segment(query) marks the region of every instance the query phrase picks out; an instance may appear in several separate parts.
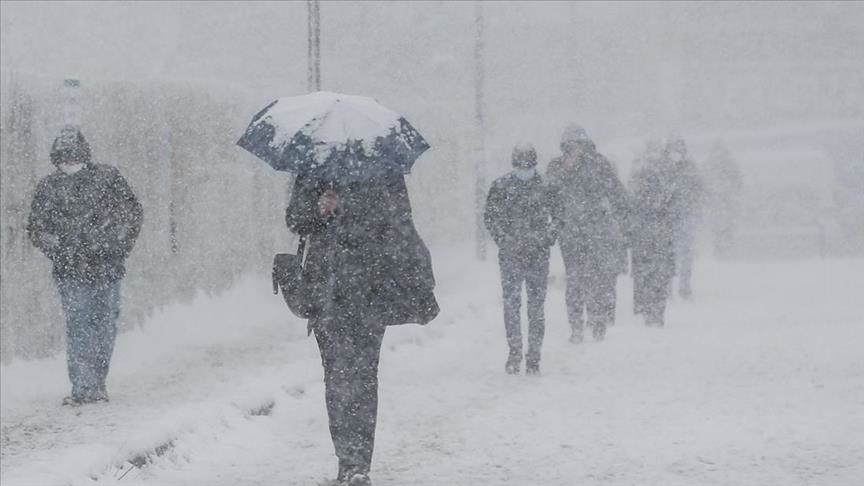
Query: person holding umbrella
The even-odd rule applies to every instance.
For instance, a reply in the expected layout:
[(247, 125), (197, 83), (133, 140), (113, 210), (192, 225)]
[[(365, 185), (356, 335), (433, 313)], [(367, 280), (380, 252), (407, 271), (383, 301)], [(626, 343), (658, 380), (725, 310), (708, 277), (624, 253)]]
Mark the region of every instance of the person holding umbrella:
[(296, 176), (286, 215), (287, 227), (307, 241), (305, 268), (310, 313), (309, 327), (316, 337), (324, 369), (325, 395), (331, 435), (338, 460), (337, 485), (369, 486), (369, 479), (377, 418), (377, 375), (380, 352), (386, 326), (407, 323), (427, 324), (439, 311), (433, 292), (435, 282), (429, 252), (414, 226), (404, 175), (429, 145), (405, 119), (368, 98), (320, 92), (278, 100), (257, 115), (238, 144), (277, 168), (294, 172)]

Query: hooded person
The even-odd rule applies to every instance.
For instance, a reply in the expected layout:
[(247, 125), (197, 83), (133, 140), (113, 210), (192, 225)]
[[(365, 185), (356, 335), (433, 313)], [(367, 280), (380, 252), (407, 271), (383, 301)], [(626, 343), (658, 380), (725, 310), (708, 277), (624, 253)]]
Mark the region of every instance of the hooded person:
[(644, 317), (646, 326), (661, 327), (665, 325), (665, 310), (676, 269), (676, 256), (681, 250), (675, 248), (682, 243), (681, 228), (686, 228), (689, 208), (688, 197), (689, 186), (682, 170), (687, 162), (683, 143), (669, 138), (659, 153), (646, 153), (643, 157), (644, 161), (639, 169), (635, 170), (631, 178), (632, 216), (632, 265), (634, 300), (634, 313)]
[(626, 270), (626, 235), (629, 210), (626, 192), (613, 165), (599, 152), (583, 127), (573, 124), (564, 129), (560, 144), (562, 155), (551, 160), (547, 172), (547, 180), (553, 191), (555, 204), (553, 216), (559, 231), (559, 244), (565, 267), (567, 312), (571, 330), (570, 342), (582, 343), (585, 323), (591, 328), (595, 341), (604, 339), (607, 327), (613, 324), (615, 316), (617, 276)]
[(502, 284), (505, 329), (509, 351), (504, 370), (510, 374), (519, 374), (523, 357), (523, 340), (521, 331), (520, 314), (522, 287), (524, 283), (527, 297), (528, 335), (528, 349), (525, 355), (525, 374), (538, 374), (545, 327), (544, 307), (547, 287), (550, 249), (558, 236), (552, 221), (552, 198), (548, 187), (537, 170), (537, 153), (531, 144), (519, 144), (513, 150), (511, 159), (513, 170), (493, 182), (488, 193), (484, 215), (484, 223), (499, 249), (498, 257)]
[(50, 159), (57, 169), (38, 183), (32, 202), (27, 225), (28, 235), (32, 243), (53, 262), (53, 278), (57, 284), (66, 321), (67, 366), (73, 392), (64, 399), (64, 404), (73, 405), (108, 400), (106, 380), (113, 350), (120, 303), (120, 281), (125, 275), (125, 261), (134, 245), (141, 228), (142, 208), (131, 188), (115, 167), (93, 163), (89, 145), (79, 129), (67, 126), (55, 140), (50, 151)]
[(362, 181), (344, 182), (327, 182), (304, 175), (297, 175), (286, 214), (286, 224), (291, 231), (307, 239), (304, 274), (308, 275), (310, 310), (309, 328), (315, 335), (324, 369), (325, 397), (331, 436), (338, 462), (337, 483), (353, 486), (369, 486), (378, 410), (378, 369), (381, 348), (387, 326), (411, 323), (426, 324), (437, 316), (439, 309), (434, 293), (435, 282), (430, 253), (413, 224), (411, 206), (404, 176), (400, 174), (386, 174)]

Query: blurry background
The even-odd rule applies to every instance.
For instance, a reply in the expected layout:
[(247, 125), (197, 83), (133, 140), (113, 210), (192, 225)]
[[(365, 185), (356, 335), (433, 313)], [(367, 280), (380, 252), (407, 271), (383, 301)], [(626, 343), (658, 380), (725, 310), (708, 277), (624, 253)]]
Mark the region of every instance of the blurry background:
[[(371, 96), (404, 115), (432, 144), (408, 179), (418, 228), (432, 248), (473, 242), (475, 165), (483, 161), (482, 184), (508, 170), (511, 147), (522, 140), (534, 143), (544, 166), (556, 154), (562, 128), (573, 121), (584, 126), (627, 181), (631, 165), (648, 137), (679, 133), (700, 165), (719, 141), (741, 168), (742, 182), (738, 238), (729, 258), (798, 258), (862, 256), (864, 247), (864, 4), (855, 2), (667, 2), (482, 2), (384, 2), (321, 2), (321, 89)], [(45, 356), (62, 347), (62, 320), (48, 260), (31, 247), (23, 231), (35, 182), (52, 170), (47, 151), (63, 121), (63, 78), (80, 79), (83, 129), (99, 162), (120, 166), (145, 206), (145, 224), (124, 284), (123, 327), (133, 326), (162, 304), (228, 288), (238, 276), (251, 272), (267, 278), (273, 253), (294, 248), (283, 221), (290, 180), (234, 145), (254, 113), (275, 98), (307, 91), (307, 2), (14, 2), (0, 2), (0, 189), (2, 358)], [(477, 13), (482, 16), (483, 131), (475, 121)], [(703, 256), (712, 256), (707, 236)]]

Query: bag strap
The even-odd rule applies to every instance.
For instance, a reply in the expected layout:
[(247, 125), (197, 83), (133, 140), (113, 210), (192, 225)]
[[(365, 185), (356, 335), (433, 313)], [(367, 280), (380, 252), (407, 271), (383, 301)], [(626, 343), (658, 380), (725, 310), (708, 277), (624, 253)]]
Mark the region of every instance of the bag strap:
[(304, 254), (306, 244), (307, 236), (308, 235), (301, 235), (300, 237), (296, 254), (302, 259)]
[[(272, 276), (273, 291), (274, 295), (278, 294), (279, 290), (277, 274), (277, 265), (278, 259), (281, 254), (277, 254), (274, 259), (272, 272), (271, 276)], [(307, 235), (301, 235), (300, 237), (296, 254), (301, 260), (301, 264), (305, 264), (305, 256), (304, 252), (306, 245)]]

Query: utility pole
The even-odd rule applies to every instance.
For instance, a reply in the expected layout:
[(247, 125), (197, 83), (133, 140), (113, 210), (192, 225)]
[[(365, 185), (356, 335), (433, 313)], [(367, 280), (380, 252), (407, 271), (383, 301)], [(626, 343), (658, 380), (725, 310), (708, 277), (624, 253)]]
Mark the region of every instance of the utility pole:
[(308, 47), (307, 55), (308, 69), (307, 87), (309, 92), (320, 91), (321, 87), (320, 64), (320, 7), (319, 0), (307, 0), (307, 25)]
[(485, 178), (485, 147), (484, 106), (483, 97), (484, 93), (483, 18), (482, 1), (475, 0), (475, 47), (474, 51), (475, 71), (475, 119), (477, 127), (477, 142), (474, 155), (475, 189), (475, 217), (476, 223), (475, 232), (477, 257), (481, 260), (486, 260), (486, 232), (483, 217), (486, 185)]
[(63, 109), (64, 125), (80, 128), (81, 122), (80, 87), (80, 81), (75, 78), (64, 78), (63, 105)]

